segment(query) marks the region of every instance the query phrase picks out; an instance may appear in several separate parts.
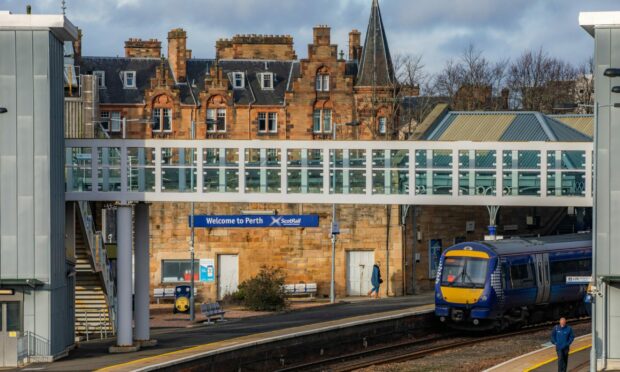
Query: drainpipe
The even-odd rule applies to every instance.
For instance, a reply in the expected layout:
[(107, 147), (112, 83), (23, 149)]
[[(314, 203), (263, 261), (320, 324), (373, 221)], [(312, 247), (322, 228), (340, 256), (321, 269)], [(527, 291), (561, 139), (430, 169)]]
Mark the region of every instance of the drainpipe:
[(416, 253), (417, 237), (417, 207), (414, 205), (412, 213), (412, 257), (413, 255), (412, 262), (412, 270), (413, 274), (412, 283), (412, 293), (415, 295), (417, 291), (417, 275), (416, 271), (417, 267)]
[(251, 136), (252, 131), (251, 128), (251, 121), (252, 123), (251, 117), (251, 113), (253, 104), (256, 103), (256, 98), (255, 96), (248, 77), (247, 70), (245, 72), (245, 77), (247, 85), (252, 95), (252, 101), (249, 103), (248, 108), (248, 139), (252, 139)]

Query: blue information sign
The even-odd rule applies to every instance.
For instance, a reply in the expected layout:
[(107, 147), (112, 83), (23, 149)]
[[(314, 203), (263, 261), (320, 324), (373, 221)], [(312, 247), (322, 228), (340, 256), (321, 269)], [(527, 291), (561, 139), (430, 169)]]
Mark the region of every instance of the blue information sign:
[[(294, 228), (319, 227), (319, 215), (225, 215), (198, 215), (194, 217), (195, 227), (200, 228)], [(191, 228), (191, 215), (188, 219)]]

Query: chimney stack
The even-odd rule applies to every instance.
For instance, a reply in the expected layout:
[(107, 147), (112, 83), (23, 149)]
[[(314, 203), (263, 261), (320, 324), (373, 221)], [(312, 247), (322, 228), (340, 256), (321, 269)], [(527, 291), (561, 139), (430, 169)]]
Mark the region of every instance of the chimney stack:
[(181, 28), (171, 30), (168, 34), (168, 59), (175, 78), (180, 82), (185, 82), (187, 75), (186, 62), (188, 58), (188, 51), (186, 48), (186, 44), (187, 36), (186, 31)]
[(325, 25), (321, 25), (314, 27), (313, 32), (314, 38), (313, 36), (313, 41), (315, 46), (329, 46), (331, 43), (331, 30), (329, 26)]
[(359, 60), (361, 56), (362, 47), (361, 46), (361, 32), (355, 29), (349, 33), (349, 60)]
[(82, 40), (82, 35), (83, 37), (82, 31), (79, 27), (78, 30), (78, 35), (77, 39), (72, 42), (73, 43), (74, 55), (74, 62), (76, 65), (80, 63), (81, 58)]
[(143, 40), (138, 38), (131, 38), (125, 42), (125, 57), (130, 58), (158, 58), (161, 54), (161, 42), (156, 39)]

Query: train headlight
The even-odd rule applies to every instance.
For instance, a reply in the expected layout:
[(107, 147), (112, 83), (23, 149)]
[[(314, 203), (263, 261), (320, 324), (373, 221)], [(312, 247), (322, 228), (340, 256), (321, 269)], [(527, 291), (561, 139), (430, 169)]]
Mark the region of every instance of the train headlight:
[(483, 302), (488, 300), (488, 297), (486, 295), (482, 295), (479, 300), (479, 301), (483, 301)]
[(442, 293), (439, 291), (436, 293), (436, 298), (440, 300), (443, 299)]

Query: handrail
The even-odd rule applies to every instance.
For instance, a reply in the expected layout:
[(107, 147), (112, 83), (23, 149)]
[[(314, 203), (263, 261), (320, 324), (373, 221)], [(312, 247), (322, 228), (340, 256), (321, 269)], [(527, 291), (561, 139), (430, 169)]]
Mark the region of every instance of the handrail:
[(77, 203), (85, 230), (88, 243), (95, 271), (100, 273), (103, 278), (105, 290), (108, 300), (108, 309), (110, 316), (110, 320), (115, 329), (116, 309), (116, 300), (114, 284), (114, 280), (108, 265), (108, 261), (107, 254), (101, 232), (96, 231), (92, 211), (88, 202), (84, 201), (78, 201)]

